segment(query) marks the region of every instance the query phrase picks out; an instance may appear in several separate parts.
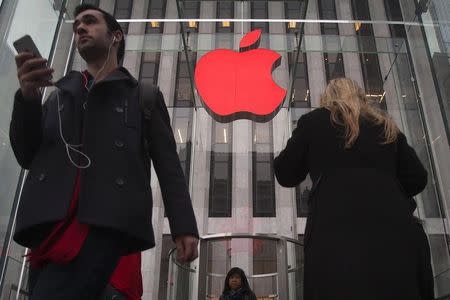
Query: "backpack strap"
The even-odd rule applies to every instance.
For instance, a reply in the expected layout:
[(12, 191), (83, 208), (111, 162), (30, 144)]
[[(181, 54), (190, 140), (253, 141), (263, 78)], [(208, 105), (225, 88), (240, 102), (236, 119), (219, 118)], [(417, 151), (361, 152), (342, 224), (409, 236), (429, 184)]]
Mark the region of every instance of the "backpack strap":
[(149, 155), (149, 146), (150, 142), (147, 138), (150, 131), (149, 122), (152, 116), (154, 105), (157, 100), (159, 89), (158, 87), (152, 84), (144, 84), (141, 82), (139, 82), (138, 92), (138, 96), (141, 109), (142, 113), (142, 131), (144, 146), (145, 153)]
[(152, 84), (151, 85), (147, 84), (142, 84), (140, 81), (139, 86), (139, 100), (143, 114), (145, 120), (149, 120), (151, 117), (154, 104), (157, 99), (159, 88), (156, 86)]

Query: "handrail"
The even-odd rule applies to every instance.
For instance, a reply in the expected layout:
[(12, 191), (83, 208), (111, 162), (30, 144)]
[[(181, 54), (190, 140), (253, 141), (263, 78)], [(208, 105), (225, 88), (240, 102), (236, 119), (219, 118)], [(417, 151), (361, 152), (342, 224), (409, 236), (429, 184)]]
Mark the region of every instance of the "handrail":
[[(264, 274), (248, 275), (245, 276), (248, 278), (260, 278), (271, 277), (278, 276), (278, 273), (268, 273)], [(226, 277), (227, 275), (228, 274), (211, 273), (207, 273), (208, 276), (215, 277)]]
[(177, 248), (171, 248), (168, 253), (169, 257), (175, 265), (176, 265), (180, 268), (184, 270), (188, 271), (192, 273), (194, 273), (198, 270), (188, 267), (184, 266), (177, 261), (172, 254), (176, 251)]
[[(274, 299), (278, 298), (278, 294), (268, 294), (270, 295), (259, 296), (265, 298)], [(218, 299), (219, 297), (213, 294), (213, 295), (212, 295), (209, 294), (205, 296), (209, 299)]]
[(200, 238), (202, 240), (210, 241), (226, 239), (235, 238), (246, 238), (276, 240), (276, 241), (280, 240), (284, 240), (293, 243), (297, 245), (303, 246), (303, 243), (296, 239), (283, 236), (275, 234), (268, 234), (252, 233), (254, 234), (246, 233), (219, 233), (217, 234), (205, 235)]
[[(200, 236), (200, 240), (207, 241), (213, 241), (225, 239), (240, 238), (264, 239), (277, 241), (280, 240), (293, 243), (300, 246), (304, 245), (298, 240), (291, 238), (279, 235), (273, 234), (260, 234), (238, 233), (220, 233), (218, 234), (205, 235), (201, 237)], [(173, 248), (169, 250), (168, 255), (169, 257), (175, 265), (184, 270), (192, 273), (196, 273), (198, 271), (194, 268), (191, 268), (183, 265), (178, 262), (173, 255), (177, 248)], [(279, 273), (268, 273), (266, 274), (247, 275), (250, 278), (262, 278), (266, 277), (277, 276)], [(207, 273), (208, 276), (217, 277), (226, 277), (226, 274), (211, 273)], [(288, 269), (288, 273), (290, 273), (303, 269), (303, 265), (298, 267)]]
[[(248, 278), (262, 278), (266, 277), (277, 276), (278, 275), (278, 271), (274, 273), (257, 274), (251, 275), (247, 275)], [(215, 277), (226, 277), (227, 274), (211, 273), (207, 273), (208, 276)], [(303, 266), (299, 266), (301, 267), (297, 267), (288, 269), (288, 273), (290, 273), (303, 269)]]

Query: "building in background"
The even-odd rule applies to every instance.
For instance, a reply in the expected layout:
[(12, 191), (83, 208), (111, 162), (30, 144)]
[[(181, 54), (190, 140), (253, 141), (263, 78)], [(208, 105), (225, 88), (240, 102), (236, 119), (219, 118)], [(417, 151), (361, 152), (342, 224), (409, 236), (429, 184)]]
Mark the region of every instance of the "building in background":
[[(343, 76), (351, 77), (365, 87), (366, 94), (393, 117), (417, 152), (429, 173), (429, 185), (417, 198), (418, 216), (424, 219), (432, 250), (437, 295), (450, 294), (449, 219), (450, 214), (449, 81), (449, 7), (444, 0), (421, 1), (395, 0), (308, 0), (265, 1), (125, 0), (58, 1), (38, 0), (5, 0), (0, 3), (0, 91), (0, 252), (0, 300), (13, 298), (19, 286), (26, 293), (26, 266), (23, 262), (24, 249), (10, 240), (24, 172), (17, 165), (9, 144), (8, 131), (14, 93), (18, 86), (11, 42), (26, 33), (31, 35), (43, 54), (51, 57), (56, 79), (69, 70), (83, 70), (84, 63), (73, 48), (71, 19), (73, 8), (81, 2), (97, 5), (121, 20), (127, 44), (123, 65), (144, 84), (158, 84), (165, 97), (181, 163), (189, 185), (200, 233), (203, 237), (222, 233), (270, 234), (301, 240), (304, 233), (311, 180), (307, 180), (294, 189), (281, 188), (275, 180), (272, 167), (274, 158), (285, 145), (300, 116), (319, 106), (319, 97), (329, 80)], [(188, 274), (170, 260), (168, 253), (173, 246), (156, 176), (151, 176), (154, 195), (153, 221), (157, 247), (143, 253), (144, 300), (157, 299), (182, 299), (186, 290), (196, 300), (199, 286), (205, 281), (207, 295), (216, 295), (222, 288), (223, 276), (231, 266), (239, 266), (249, 274), (254, 290), (260, 295), (277, 294), (277, 274), (280, 270), (277, 242), (261, 238), (223, 239), (212, 242), (207, 246), (207, 268), (194, 261)], [(238, 49), (242, 35), (259, 27), (263, 33), (260, 47), (278, 52), (282, 57), (280, 66), (273, 71), (273, 79), (288, 92), (282, 107), (272, 120), (262, 123), (247, 119), (224, 123), (216, 122), (204, 107), (193, 83), (193, 71), (198, 60), (208, 52), (218, 48)], [(293, 246), (293, 255), (287, 255), (286, 268), (293, 269), (301, 264), (301, 250)], [(289, 299), (298, 299), (301, 287), (289, 289)], [(291, 287), (302, 279), (298, 273), (287, 278)], [(199, 278), (203, 267), (208, 274), (207, 278)], [(340, 245), (329, 245), (331, 251)], [(305, 18), (316, 22), (300, 22)]]

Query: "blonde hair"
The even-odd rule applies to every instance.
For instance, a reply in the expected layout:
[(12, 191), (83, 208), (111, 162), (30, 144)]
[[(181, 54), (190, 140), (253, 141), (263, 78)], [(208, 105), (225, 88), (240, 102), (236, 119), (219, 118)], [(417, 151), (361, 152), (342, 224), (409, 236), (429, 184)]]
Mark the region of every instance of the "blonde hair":
[(339, 78), (330, 81), (321, 98), (321, 107), (328, 109), (331, 113), (331, 122), (338, 125), (344, 126), (345, 130), (345, 148), (347, 149), (352, 147), (359, 135), (360, 131), (359, 120), (362, 118), (367, 120), (374, 124), (384, 126), (384, 142), (381, 144), (388, 144), (396, 141), (399, 132), (398, 128), (393, 120), (371, 104), (367, 98), (364, 91), (354, 80), (347, 78)]

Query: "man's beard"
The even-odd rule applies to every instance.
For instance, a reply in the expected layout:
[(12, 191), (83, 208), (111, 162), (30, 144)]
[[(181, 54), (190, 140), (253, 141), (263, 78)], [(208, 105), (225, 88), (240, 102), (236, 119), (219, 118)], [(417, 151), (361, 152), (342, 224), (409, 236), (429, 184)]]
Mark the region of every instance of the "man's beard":
[(80, 55), (88, 64), (100, 60), (98, 59), (106, 58), (109, 48), (104, 45), (102, 45), (98, 43), (96, 45), (95, 43), (90, 45), (85, 45), (81, 50), (78, 46), (78, 51)]

